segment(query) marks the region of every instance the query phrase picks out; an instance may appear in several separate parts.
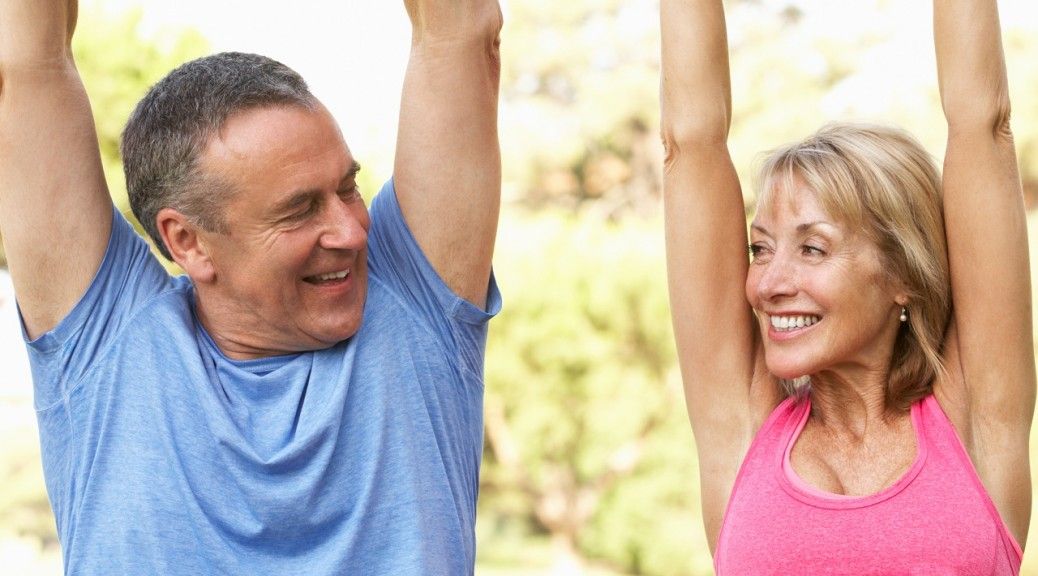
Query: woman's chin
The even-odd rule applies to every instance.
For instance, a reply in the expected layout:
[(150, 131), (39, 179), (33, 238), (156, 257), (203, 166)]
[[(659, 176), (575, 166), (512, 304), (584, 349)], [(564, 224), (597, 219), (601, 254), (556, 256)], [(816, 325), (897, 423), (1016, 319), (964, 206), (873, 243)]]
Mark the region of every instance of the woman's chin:
[(792, 381), (810, 374), (810, 367), (800, 363), (791, 362), (789, 363), (766, 361), (766, 365), (770, 374), (779, 379)]

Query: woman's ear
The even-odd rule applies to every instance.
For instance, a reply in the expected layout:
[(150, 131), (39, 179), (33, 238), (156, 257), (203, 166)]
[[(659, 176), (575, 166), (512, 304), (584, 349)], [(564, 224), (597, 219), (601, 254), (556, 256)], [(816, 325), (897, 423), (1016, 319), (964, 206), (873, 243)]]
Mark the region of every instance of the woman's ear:
[(156, 216), (157, 228), (166, 247), (173, 259), (195, 283), (212, 283), (216, 277), (216, 271), (202, 235), (202, 231), (183, 214), (172, 208), (163, 208)]

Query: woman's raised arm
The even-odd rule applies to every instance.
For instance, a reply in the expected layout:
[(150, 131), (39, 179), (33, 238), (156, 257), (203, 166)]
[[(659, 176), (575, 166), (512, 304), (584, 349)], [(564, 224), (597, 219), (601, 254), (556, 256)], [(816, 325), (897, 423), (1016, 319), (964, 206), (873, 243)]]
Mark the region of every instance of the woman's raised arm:
[(740, 463), (751, 440), (756, 419), (752, 386), (758, 337), (750, 308), (744, 296), (744, 286), (748, 262), (745, 211), (739, 183), (726, 144), (732, 114), (725, 19), (721, 0), (661, 0), (662, 61), (662, 135), (666, 149), (664, 178), (667, 260), (672, 315), (687, 404), (699, 450), (704, 518), (712, 548), (715, 542), (724, 508)]
[(934, 0), (934, 27), (941, 100), (949, 127), (944, 172), (944, 202), (953, 302), (953, 318), (946, 349), (949, 375), (935, 390), (957, 427), (983, 481), (1009, 527), (1023, 544), (1030, 515), (1031, 491), (1028, 462), (1028, 440), (1035, 399), (1035, 375), (1031, 312), (1031, 296), (1026, 221), (1013, 141), (1009, 125), (1010, 107), (996, 0)]

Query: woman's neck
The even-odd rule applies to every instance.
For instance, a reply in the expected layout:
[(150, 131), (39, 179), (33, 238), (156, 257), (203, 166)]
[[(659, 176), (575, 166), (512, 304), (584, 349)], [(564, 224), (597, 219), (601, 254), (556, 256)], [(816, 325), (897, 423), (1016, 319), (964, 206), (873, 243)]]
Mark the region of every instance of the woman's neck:
[(889, 370), (867, 371), (850, 376), (830, 371), (812, 375), (810, 384), (811, 418), (818, 424), (836, 434), (860, 438), (866, 435), (870, 429), (878, 424), (888, 424), (904, 412), (888, 407), (886, 393)]

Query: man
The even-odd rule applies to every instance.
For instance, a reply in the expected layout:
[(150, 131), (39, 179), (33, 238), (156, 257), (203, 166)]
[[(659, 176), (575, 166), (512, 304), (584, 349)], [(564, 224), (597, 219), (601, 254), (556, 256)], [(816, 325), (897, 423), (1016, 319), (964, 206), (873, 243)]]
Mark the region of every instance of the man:
[(500, 158), (496, 129), (501, 14), (496, 0), (404, 0), (413, 26), (412, 51), (405, 79), (394, 174), (367, 211), (356, 189), (357, 164), (329, 113), (290, 69), (260, 56), (229, 53), (188, 63), (157, 84), (136, 109), (123, 136), (123, 154), (133, 209), (162, 251), (186, 271), (186, 277), (170, 278), (111, 204), (104, 180), (90, 110), (69, 49), (77, 11), (76, 0), (0, 0), (0, 220), (33, 368), (46, 481), (68, 574), (461, 574), (473, 572), (475, 503), (482, 441), (482, 369), (487, 320), (500, 308), (490, 269), (500, 196)]

